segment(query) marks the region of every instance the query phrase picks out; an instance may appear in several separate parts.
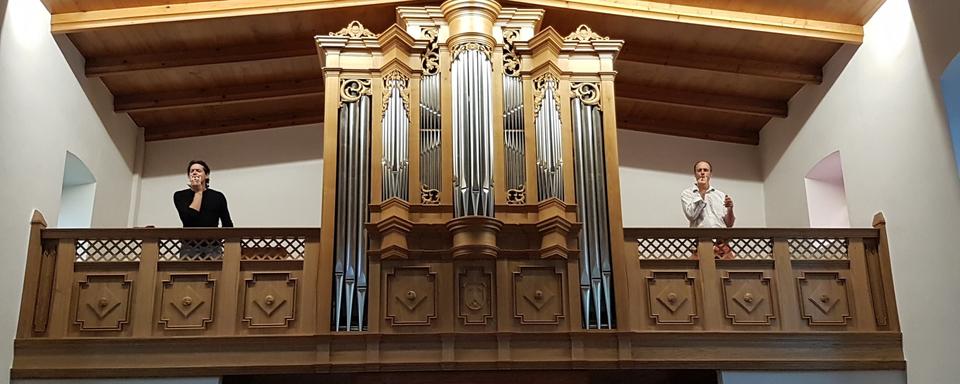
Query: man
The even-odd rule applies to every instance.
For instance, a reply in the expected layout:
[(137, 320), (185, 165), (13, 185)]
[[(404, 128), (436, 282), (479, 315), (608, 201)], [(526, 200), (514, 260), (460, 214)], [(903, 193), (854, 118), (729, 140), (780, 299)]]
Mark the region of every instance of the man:
[[(708, 161), (701, 160), (694, 164), (695, 187), (684, 189), (681, 194), (682, 208), (691, 228), (725, 228), (733, 227), (735, 220), (732, 197), (711, 186), (712, 166)], [(714, 251), (718, 258), (730, 259), (735, 256), (725, 240), (719, 239), (715, 242)]]
[[(187, 176), (189, 188), (175, 192), (173, 198), (175, 206), (184, 227), (217, 227), (219, 223), (224, 227), (233, 227), (225, 196), (220, 192), (209, 188), (209, 179), (210, 170), (207, 164), (201, 160), (193, 160), (188, 163)], [(183, 239), (181, 243), (180, 255), (182, 259), (194, 260), (215, 259), (222, 257), (223, 248), (222, 239)]]

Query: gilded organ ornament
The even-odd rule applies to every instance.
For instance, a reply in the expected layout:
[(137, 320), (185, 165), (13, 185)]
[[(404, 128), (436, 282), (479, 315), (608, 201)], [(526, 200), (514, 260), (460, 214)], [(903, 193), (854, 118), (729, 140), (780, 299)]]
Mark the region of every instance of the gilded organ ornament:
[(480, 43), (474, 42), (466, 42), (458, 45), (453, 48), (452, 53), (452, 57), (454, 61), (458, 58), (460, 54), (466, 51), (477, 51), (484, 55), (488, 61), (491, 59), (491, 49), (486, 45)]
[(553, 74), (548, 72), (540, 76), (533, 80), (534, 88), (534, 114), (535, 116), (539, 115), (540, 110), (543, 105), (543, 100), (546, 94), (547, 87), (550, 86), (554, 89), (552, 93), (554, 101), (554, 106), (558, 114), (560, 105), (559, 94), (557, 91), (557, 87), (559, 84), (559, 79)]
[(368, 79), (346, 79), (341, 81), (340, 92), (340, 107), (345, 103), (355, 102), (365, 95), (371, 95), (371, 81)]
[(395, 88), (399, 88), (403, 106), (406, 115), (409, 119), (409, 78), (398, 70), (395, 70), (383, 77), (383, 91), (382, 89), (383, 100), (381, 114), (385, 113), (388, 107), (392, 91)]
[(353, 38), (376, 37), (377, 35), (371, 31), (367, 29), (358, 21), (355, 20), (350, 22), (347, 26), (336, 32), (331, 32), (330, 35), (333, 36), (341, 36)]
[(591, 41), (600, 40), (609, 40), (609, 37), (605, 37), (601, 36), (594, 32), (585, 24), (581, 24), (576, 30), (565, 37), (564, 40), (569, 41), (587, 42)]
[(519, 37), (519, 30), (515, 29), (503, 29), (503, 39), (504, 43), (503, 52), (504, 75), (509, 76), (519, 76), (520, 72), (520, 59), (514, 44), (516, 39)]
[(582, 103), (586, 105), (600, 105), (600, 92), (598, 83), (586, 82), (571, 83), (571, 95), (575, 98), (579, 98)]
[(422, 59), (422, 73), (426, 76), (435, 75), (439, 73), (439, 61), (440, 59), (437, 41), (438, 37), (438, 28), (423, 28), (422, 32), (425, 37), (430, 40)]

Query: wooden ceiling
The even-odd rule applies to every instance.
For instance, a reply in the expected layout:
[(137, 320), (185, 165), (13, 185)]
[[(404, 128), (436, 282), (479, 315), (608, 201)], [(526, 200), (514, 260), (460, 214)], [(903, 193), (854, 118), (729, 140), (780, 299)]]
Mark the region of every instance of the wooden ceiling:
[[(322, 73), (312, 36), (338, 30), (354, 19), (376, 33), (395, 23), (396, 5), (439, 5), (439, 1), (224, 0), (216, 1), (164, 0), (44, 0), (52, 15), (52, 33), (68, 35), (86, 59), (86, 75), (100, 78), (114, 95), (115, 111), (127, 114), (144, 129), (148, 141), (322, 122), (323, 116)], [(631, 0), (519, 0), (502, 2), (506, 6), (546, 9), (543, 26), (552, 26), (563, 34), (572, 31), (580, 24), (586, 24), (599, 34), (627, 41), (617, 62), (618, 128), (755, 145), (759, 143), (759, 132), (770, 119), (788, 116), (788, 101), (803, 85), (821, 83), (823, 66), (843, 44), (859, 44), (862, 40), (862, 26), (884, 0), (674, 0), (658, 2)]]

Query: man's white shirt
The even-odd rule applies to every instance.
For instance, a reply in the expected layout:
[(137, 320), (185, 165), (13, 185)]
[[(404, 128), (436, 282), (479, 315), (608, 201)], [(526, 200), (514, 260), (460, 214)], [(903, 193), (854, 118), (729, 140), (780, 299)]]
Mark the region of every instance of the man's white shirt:
[(727, 194), (717, 189), (712, 187), (701, 197), (698, 189), (696, 186), (684, 189), (681, 194), (682, 208), (691, 228), (727, 228), (724, 219), (727, 209), (723, 204)]

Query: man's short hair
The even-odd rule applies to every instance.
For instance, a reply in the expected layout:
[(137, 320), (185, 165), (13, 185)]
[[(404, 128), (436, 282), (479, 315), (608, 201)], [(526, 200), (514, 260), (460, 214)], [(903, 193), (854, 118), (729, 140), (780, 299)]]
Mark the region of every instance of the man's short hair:
[(208, 165), (202, 160), (192, 160), (188, 163), (187, 172), (188, 176), (192, 165), (197, 164), (201, 165), (203, 169), (206, 176), (207, 176), (205, 184), (205, 188), (209, 188), (210, 176), (210, 169)]
[(700, 163), (707, 163), (710, 168), (711, 173), (713, 169), (713, 168), (711, 163), (709, 161), (705, 160), (699, 160), (695, 162), (694, 167), (694, 171), (695, 173), (697, 169), (697, 165)]

